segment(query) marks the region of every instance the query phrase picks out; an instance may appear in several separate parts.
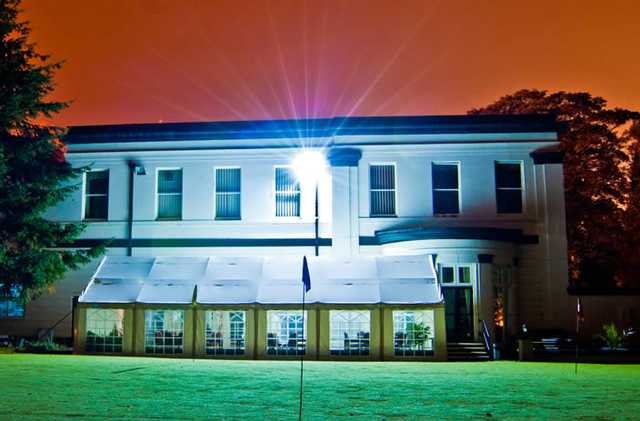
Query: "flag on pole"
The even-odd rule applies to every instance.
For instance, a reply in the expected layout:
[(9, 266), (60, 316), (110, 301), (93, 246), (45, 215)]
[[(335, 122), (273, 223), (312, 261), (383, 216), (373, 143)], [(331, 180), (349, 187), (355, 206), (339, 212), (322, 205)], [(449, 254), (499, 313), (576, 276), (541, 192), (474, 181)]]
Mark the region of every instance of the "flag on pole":
[(308, 292), (311, 288), (311, 281), (307, 260), (305, 255), (303, 259), (302, 278), (302, 282), (305, 288), (305, 292)]

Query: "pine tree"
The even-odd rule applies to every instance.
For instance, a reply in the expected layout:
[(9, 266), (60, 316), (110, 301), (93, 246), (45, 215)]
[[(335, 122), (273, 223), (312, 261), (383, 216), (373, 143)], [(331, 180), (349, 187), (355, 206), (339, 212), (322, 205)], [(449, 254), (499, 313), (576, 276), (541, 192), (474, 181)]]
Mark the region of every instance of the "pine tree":
[(485, 107), (470, 110), (469, 114), (524, 114), (541, 113), (554, 115), (559, 124), (559, 145), (564, 154), (564, 169), (568, 246), (570, 277), (574, 286), (605, 287), (628, 285), (635, 281), (621, 275), (620, 270), (625, 263), (623, 250), (631, 235), (630, 230), (640, 230), (638, 223), (629, 220), (630, 179), (629, 168), (633, 166), (633, 140), (626, 128), (640, 118), (640, 113), (624, 109), (608, 108), (606, 100), (583, 92), (559, 92), (549, 93), (543, 90), (528, 90), (524, 89), (503, 97)]
[(65, 158), (66, 149), (60, 138), (65, 134), (64, 129), (40, 123), (66, 107), (67, 103), (51, 101), (47, 98), (54, 88), (53, 76), (62, 63), (50, 63), (48, 56), (38, 53), (34, 44), (28, 41), (30, 30), (27, 22), (19, 21), (19, 0), (0, 0), (0, 295), (19, 294), (19, 300), (25, 303), (46, 290), (51, 290), (67, 271), (78, 268), (103, 252), (102, 246), (86, 250), (75, 250), (61, 248), (72, 244), (85, 227), (80, 224), (62, 224), (43, 219), (43, 212), (62, 200), (78, 186), (73, 184), (86, 168), (73, 168)]

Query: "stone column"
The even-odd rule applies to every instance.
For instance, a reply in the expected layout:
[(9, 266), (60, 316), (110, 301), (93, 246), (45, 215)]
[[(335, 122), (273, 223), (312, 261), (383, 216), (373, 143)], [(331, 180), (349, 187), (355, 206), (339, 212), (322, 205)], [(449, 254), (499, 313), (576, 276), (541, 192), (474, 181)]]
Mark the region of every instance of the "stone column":
[(358, 210), (358, 165), (361, 155), (361, 150), (353, 148), (332, 148), (328, 154), (328, 160), (331, 164), (332, 186), (332, 254), (339, 256), (350, 256), (358, 253), (359, 241)]

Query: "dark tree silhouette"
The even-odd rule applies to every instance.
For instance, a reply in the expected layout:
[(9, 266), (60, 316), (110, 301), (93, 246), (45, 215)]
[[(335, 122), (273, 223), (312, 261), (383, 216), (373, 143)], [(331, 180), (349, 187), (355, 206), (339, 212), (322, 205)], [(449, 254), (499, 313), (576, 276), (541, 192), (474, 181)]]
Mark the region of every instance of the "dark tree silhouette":
[(629, 286), (636, 282), (629, 272), (629, 251), (633, 237), (639, 237), (640, 223), (631, 219), (632, 213), (636, 212), (632, 197), (640, 198), (640, 189), (632, 179), (633, 174), (640, 175), (637, 122), (640, 117), (638, 112), (617, 108), (608, 108), (606, 100), (583, 92), (559, 92), (549, 93), (543, 90), (521, 90), (503, 97), (486, 107), (470, 110), (469, 114), (521, 114), (544, 113), (554, 115), (559, 124), (559, 140), (564, 156), (564, 169), (570, 280), (575, 287), (598, 287)]
[(50, 289), (68, 270), (77, 268), (102, 252), (103, 246), (85, 250), (69, 250), (60, 247), (69, 244), (84, 230), (82, 225), (54, 223), (41, 217), (45, 210), (63, 199), (76, 188), (71, 181), (82, 173), (83, 169), (74, 169), (65, 159), (66, 149), (60, 138), (64, 133), (64, 129), (37, 123), (66, 107), (66, 103), (46, 100), (54, 88), (53, 73), (60, 68), (60, 63), (48, 63), (48, 56), (36, 52), (34, 44), (28, 41), (29, 25), (18, 20), (19, 0), (0, 0), (0, 295), (18, 295), (19, 301), (26, 302), (46, 289)]

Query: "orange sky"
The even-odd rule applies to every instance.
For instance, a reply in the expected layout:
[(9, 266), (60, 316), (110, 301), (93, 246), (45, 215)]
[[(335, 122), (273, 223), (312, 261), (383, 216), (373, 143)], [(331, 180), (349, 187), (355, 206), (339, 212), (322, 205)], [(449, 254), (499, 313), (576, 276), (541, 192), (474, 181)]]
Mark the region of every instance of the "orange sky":
[(498, 1), (308, 0), (291, 1), (147, 0), (23, 0), (24, 16), (32, 22), (32, 38), (42, 51), (67, 62), (57, 76), (57, 98), (73, 100), (72, 106), (57, 117), (55, 123), (67, 125), (171, 121), (189, 121), (350, 115), (459, 114), (523, 87), (556, 90), (585, 90), (608, 99), (611, 105), (640, 109), (640, 1)]

